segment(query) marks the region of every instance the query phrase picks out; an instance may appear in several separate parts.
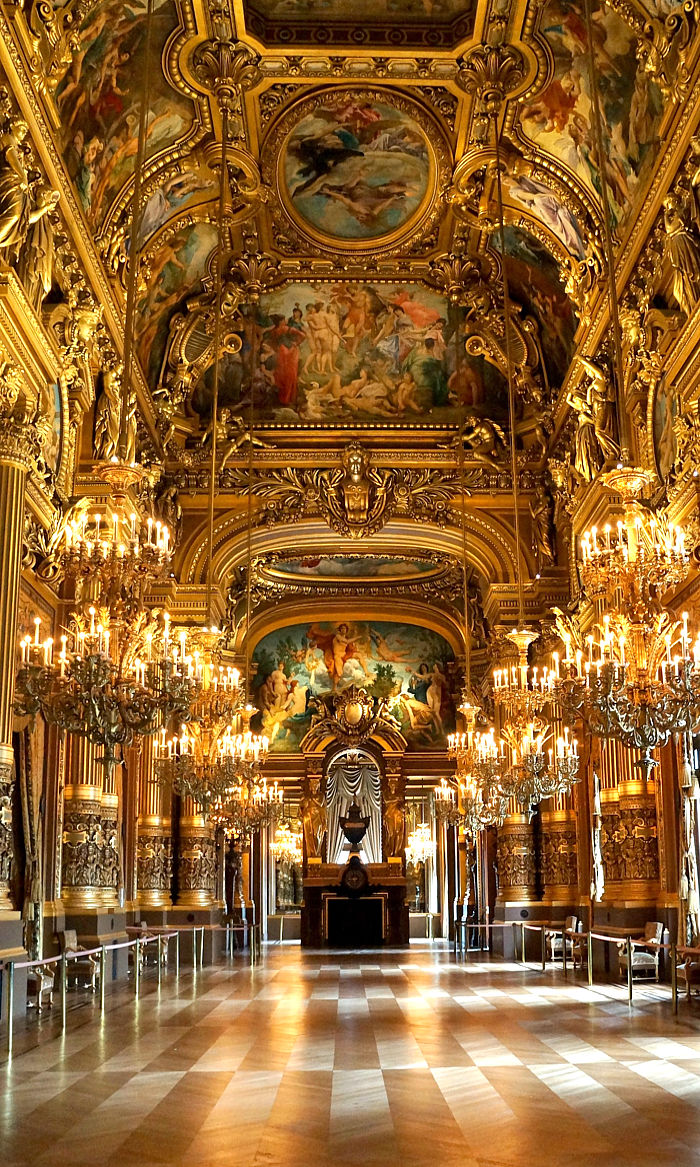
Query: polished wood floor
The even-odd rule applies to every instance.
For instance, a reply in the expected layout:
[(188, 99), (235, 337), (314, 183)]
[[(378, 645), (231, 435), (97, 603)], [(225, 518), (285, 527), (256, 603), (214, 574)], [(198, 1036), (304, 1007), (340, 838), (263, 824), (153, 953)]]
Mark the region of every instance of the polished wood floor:
[(165, 981), (158, 999), (153, 989), (136, 1005), (126, 1001), (98, 1020), (19, 1056), (0, 1069), (3, 1119), (0, 1161), (9, 1166), (192, 1164), (196, 1167), (413, 1167), (523, 1165), (527, 1167), (700, 1165), (700, 1005), (683, 1006), (674, 1020), (666, 992), (650, 989), (628, 1010), (623, 988), (566, 983), (559, 969), (543, 974), (503, 962), (456, 964), (447, 949), (422, 945), (406, 951), (355, 954), (303, 953), (294, 945), (272, 946), (256, 970), (237, 964)]

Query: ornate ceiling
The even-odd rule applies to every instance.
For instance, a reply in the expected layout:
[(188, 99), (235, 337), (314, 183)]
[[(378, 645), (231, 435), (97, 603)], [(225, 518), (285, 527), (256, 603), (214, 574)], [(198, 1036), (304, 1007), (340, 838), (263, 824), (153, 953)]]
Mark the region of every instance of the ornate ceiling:
[[(178, 491), (182, 532), (174, 604), (200, 604), (207, 563), (205, 512), (211, 450), (218, 197), (224, 103), (228, 112), (224, 225), (215, 562), (221, 610), (229, 590), (233, 625), (245, 556), (243, 499), (250, 483), (255, 500), (254, 583), (261, 604), (319, 596), (399, 596), (446, 610), (458, 603), (454, 569), (462, 557), (461, 486), (470, 494), (464, 522), (470, 564), (497, 616), (514, 603), (514, 562), (519, 555), (534, 608), (568, 588), (568, 569), (544, 537), (572, 432), (571, 389), (585, 373), (577, 355), (606, 359), (607, 311), (600, 202), (582, 0), (154, 0), (148, 22), (148, 0), (23, 0), (10, 6), (3, 67), (30, 78), (26, 107), (40, 162), (62, 194), (53, 229), (73, 238), (86, 283), (79, 295), (101, 319), (96, 414), (86, 413), (79, 467), (87, 489), (92, 458), (109, 455), (105, 410), (119, 386), (141, 107), (146, 106), (146, 151), (139, 192), (135, 313), (140, 457), (164, 468), (163, 490)], [(595, 47), (615, 245), (628, 275), (659, 214), (659, 176), (685, 124), (697, 48), (696, 7), (681, 0), (614, 0), (594, 6)], [(489, 110), (495, 107), (500, 138), (515, 385), (517, 464), (526, 535), (518, 547), (513, 529), (495, 137)], [(79, 299), (70, 261), (64, 260), (42, 311), (52, 310), (56, 336)], [(661, 275), (645, 301), (662, 314), (675, 304)], [(459, 428), (464, 426), (465, 464), (459, 455)]]

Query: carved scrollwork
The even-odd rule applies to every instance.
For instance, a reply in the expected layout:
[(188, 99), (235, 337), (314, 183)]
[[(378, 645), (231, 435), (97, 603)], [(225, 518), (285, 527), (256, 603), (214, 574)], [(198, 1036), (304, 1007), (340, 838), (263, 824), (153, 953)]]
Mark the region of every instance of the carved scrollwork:
[(216, 886), (216, 875), (217, 867), (216, 844), (214, 840), (202, 837), (186, 837), (181, 840), (178, 865), (178, 881), (181, 891), (204, 891), (214, 893)]

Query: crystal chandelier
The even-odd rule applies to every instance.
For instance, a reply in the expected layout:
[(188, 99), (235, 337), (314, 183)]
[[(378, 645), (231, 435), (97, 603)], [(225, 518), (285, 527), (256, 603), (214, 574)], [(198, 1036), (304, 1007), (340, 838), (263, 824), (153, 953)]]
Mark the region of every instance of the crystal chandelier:
[(270, 786), (262, 774), (252, 772), (242, 780), (238, 774), (233, 787), (212, 803), (210, 817), (216, 825), (222, 827), (227, 837), (234, 837), (239, 840), (250, 839), (253, 833), (278, 821), (283, 813), (283, 791), (276, 781)]
[(434, 857), (436, 850), (436, 844), (432, 836), (430, 825), (422, 820), (408, 835), (405, 851), (407, 864), (414, 865), (425, 862), (430, 858)]
[(303, 858), (302, 836), (299, 830), (293, 831), (290, 823), (284, 819), (276, 829), (274, 838), (270, 845), (270, 852), (275, 860), (292, 866), (301, 865)]
[(572, 737), (568, 728), (558, 737), (554, 749), (546, 744), (552, 737), (545, 722), (539, 719), (519, 728), (511, 725), (504, 730), (504, 737), (510, 748), (511, 760), (505, 783), (505, 790), (513, 796), (530, 815), (536, 805), (545, 798), (568, 793), (577, 780), (580, 762), (577, 740)]

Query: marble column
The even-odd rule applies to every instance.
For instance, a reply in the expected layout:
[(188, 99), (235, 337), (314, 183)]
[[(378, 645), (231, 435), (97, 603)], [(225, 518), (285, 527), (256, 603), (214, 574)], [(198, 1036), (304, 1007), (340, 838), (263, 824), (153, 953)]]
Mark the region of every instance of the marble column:
[(179, 832), (178, 875), (178, 906), (210, 909), (214, 904), (217, 885), (216, 873), (217, 859), (217, 850), (213, 832), (191, 798), (185, 797), (181, 803)]
[(139, 809), (138, 822), (137, 867), (137, 897), (140, 908), (167, 908), (171, 902), (172, 868), (172, 845), (170, 811), (170, 790), (156, 780), (154, 765), (153, 737), (144, 738), (140, 760)]
[(659, 891), (659, 857), (657, 833), (656, 784), (653, 778), (647, 781), (641, 769), (635, 765), (639, 753), (610, 741), (602, 752), (601, 769), (603, 787), (601, 791), (602, 819), (601, 843), (605, 876), (604, 901), (621, 909), (639, 908), (647, 912), (651, 905), (655, 906)]
[(12, 744), (13, 703), (17, 652), (17, 630), (24, 519), (25, 491), (27, 475), (34, 463), (36, 436), (33, 428), (0, 414), (0, 498), (2, 505), (0, 520), (0, 910), (12, 910), (9, 888), (13, 857), (12, 813), (11, 807), (15, 776), (15, 765)]
[(544, 895), (543, 900), (553, 908), (552, 919), (559, 919), (562, 912), (568, 914), (567, 910), (577, 907), (579, 897), (577, 839), (577, 817), (572, 795), (564, 795), (545, 801), (541, 807), (541, 829), (540, 872)]

